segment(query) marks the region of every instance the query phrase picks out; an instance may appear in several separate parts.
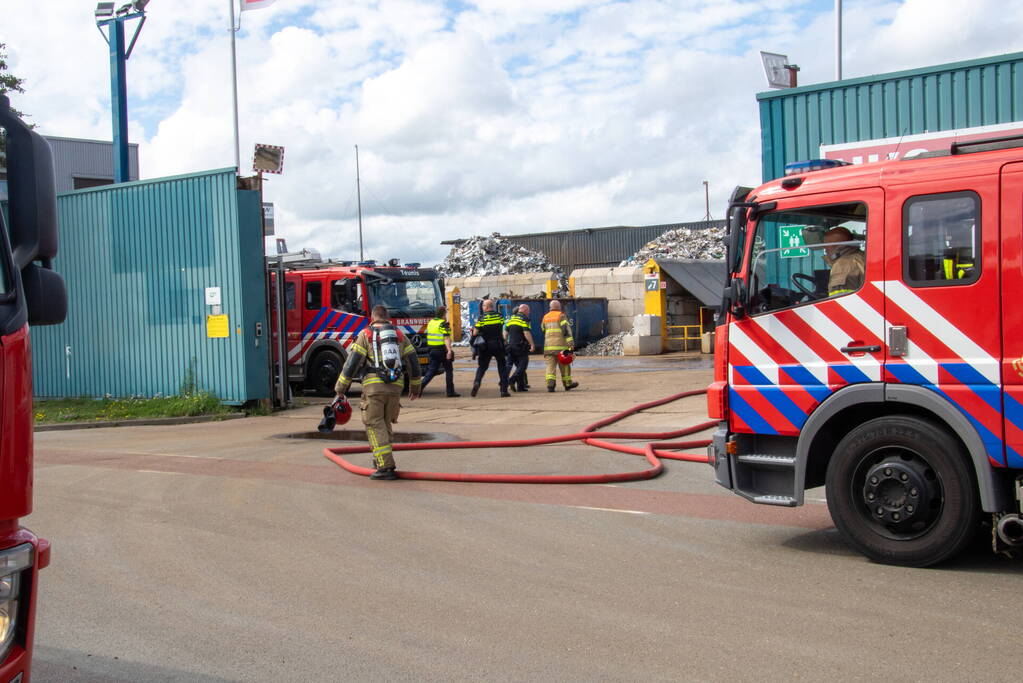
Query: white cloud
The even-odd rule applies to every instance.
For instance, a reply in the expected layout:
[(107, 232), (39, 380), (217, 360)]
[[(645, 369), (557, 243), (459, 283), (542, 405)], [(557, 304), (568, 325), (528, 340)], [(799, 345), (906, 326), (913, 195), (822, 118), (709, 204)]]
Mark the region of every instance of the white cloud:
[[(312, 246), (329, 255), (356, 256), (354, 145), (360, 146), (367, 255), (434, 262), (445, 254), (440, 240), (475, 234), (698, 220), (705, 214), (702, 180), (710, 181), (712, 214), (718, 216), (733, 185), (755, 183), (760, 175), (759, 117), (754, 95), (765, 88), (758, 50), (783, 52), (802, 67), (801, 84), (832, 80), (834, 72), (832, 3), (819, 0), (479, 0), (454, 4), (438, 0), (281, 0), (268, 9), (245, 13), (237, 39), (242, 167), (249, 166), (253, 142), (286, 146), (285, 174), (268, 181), (265, 196), (277, 204), (278, 230), (293, 248)], [(226, 2), (204, 0), (155, 0), (128, 69), (132, 139), (141, 143), (144, 178), (228, 166), (234, 163)], [(28, 92), (14, 101), (48, 134), (109, 139), (109, 76), (106, 49), (92, 22), (93, 1), (55, 0), (47, 3), (5, 2), (6, 41), (13, 73), (25, 78)], [(992, 0), (861, 0), (845, 5), (845, 76), (854, 77), (1018, 50), (1023, 6)]]

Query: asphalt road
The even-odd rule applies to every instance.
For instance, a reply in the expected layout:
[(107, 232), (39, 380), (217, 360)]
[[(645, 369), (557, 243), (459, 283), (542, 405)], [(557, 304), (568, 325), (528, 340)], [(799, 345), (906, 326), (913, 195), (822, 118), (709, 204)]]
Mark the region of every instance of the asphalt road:
[[(325, 441), (282, 437), (315, 430), (318, 404), (272, 416), (194, 425), (37, 433), (35, 511), (24, 523), (53, 542), (53, 563), (42, 575), (34, 681), (395, 681), (840, 680), (1019, 680), (1012, 656), (1023, 624), (1018, 602), (1023, 586), (1023, 564), (997, 558), (979, 547), (939, 569), (917, 570), (874, 565), (845, 547), (819, 501), (796, 510), (756, 507), (715, 486), (707, 465), (671, 462), (656, 480), (613, 486), (498, 485), (408, 481), (374, 482), (347, 473), (321, 456)], [(563, 433), (644, 400), (707, 384), (710, 372), (672, 358), (622, 360), (586, 359), (574, 373), (584, 386), (572, 393), (535, 392), (501, 400), (488, 384), (477, 398), (446, 399), (439, 380), (421, 401), (405, 405), (400, 430), (449, 434), (468, 439), (525, 437)], [(549, 473), (606, 472), (640, 468), (642, 460), (572, 444), (529, 449), (398, 453), (399, 469)], [(703, 399), (692, 399), (631, 418), (622, 426), (670, 429), (704, 420)], [(469, 386), (468, 365), (460, 364), (458, 387)]]

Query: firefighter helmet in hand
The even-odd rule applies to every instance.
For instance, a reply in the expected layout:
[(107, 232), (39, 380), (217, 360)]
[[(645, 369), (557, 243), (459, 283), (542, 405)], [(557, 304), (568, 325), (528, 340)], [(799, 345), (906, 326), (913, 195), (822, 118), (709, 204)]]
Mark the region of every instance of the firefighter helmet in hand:
[(318, 429), (322, 433), (327, 433), (332, 432), (336, 425), (344, 425), (350, 420), (353, 413), (351, 406), (346, 398), (338, 398), (331, 404), (323, 408), (323, 418), (320, 423)]
[(566, 350), (562, 350), (557, 354), (557, 358), (558, 362), (562, 365), (569, 365), (573, 362), (574, 356), (572, 351)]

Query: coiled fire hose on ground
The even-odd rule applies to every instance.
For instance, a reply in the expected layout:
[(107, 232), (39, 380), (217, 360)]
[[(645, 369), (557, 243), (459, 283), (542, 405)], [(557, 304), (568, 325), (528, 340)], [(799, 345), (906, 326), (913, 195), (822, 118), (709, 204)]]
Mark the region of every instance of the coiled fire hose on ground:
[[(638, 405), (589, 425), (577, 433), (530, 439), (417, 443), (398, 443), (393, 445), (393, 451), (438, 450), (527, 447), (577, 441), (599, 448), (645, 457), (650, 467), (636, 471), (606, 474), (570, 475), (490, 474), (423, 472), (398, 470), (398, 477), (402, 479), (491, 483), (574, 484), (610, 483), (632, 481), (654, 478), (663, 472), (663, 458), (693, 462), (707, 462), (706, 453), (685, 453), (667, 449), (705, 448), (710, 442), (709, 438), (676, 442), (669, 440), (701, 432), (715, 425), (717, 421), (708, 421), (678, 430), (663, 432), (623, 432), (598, 430), (644, 410), (705, 393), (704, 389), (679, 393)], [(324, 456), (351, 473), (367, 476), (373, 473), (374, 469), (355, 465), (342, 456), (371, 452), (370, 445), (324, 448)], [(607, 439), (626, 440), (652, 439), (643, 446), (613, 443)]]

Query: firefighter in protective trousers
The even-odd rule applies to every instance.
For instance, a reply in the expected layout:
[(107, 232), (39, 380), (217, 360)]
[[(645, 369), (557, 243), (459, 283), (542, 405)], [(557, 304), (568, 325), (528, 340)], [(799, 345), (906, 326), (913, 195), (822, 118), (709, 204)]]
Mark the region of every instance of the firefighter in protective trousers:
[(404, 375), (409, 377), (409, 398), (414, 401), (421, 393), (420, 367), (414, 346), (391, 324), (386, 306), (374, 306), (371, 324), (359, 333), (355, 341), (349, 346), (347, 359), (335, 387), (338, 396), (343, 397), (357, 374), (364, 371), (362, 382), (361, 415), (372, 451), (375, 470), (370, 479), (397, 480), (392, 452), (392, 424), (398, 419)]
[(555, 391), (558, 369), (559, 367), (563, 385), (566, 391), (573, 389), (579, 386), (577, 382), (572, 381), (571, 374), (571, 365), (561, 365), (558, 361), (558, 354), (562, 351), (572, 351), (574, 346), (571, 328), (567, 318), (561, 310), (561, 303), (554, 299), (550, 304), (550, 311), (543, 317), (542, 326), (544, 334), (544, 356), (547, 388), (550, 393)]

